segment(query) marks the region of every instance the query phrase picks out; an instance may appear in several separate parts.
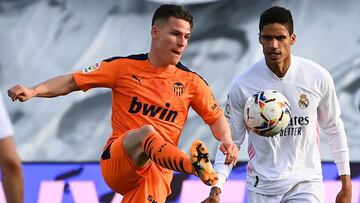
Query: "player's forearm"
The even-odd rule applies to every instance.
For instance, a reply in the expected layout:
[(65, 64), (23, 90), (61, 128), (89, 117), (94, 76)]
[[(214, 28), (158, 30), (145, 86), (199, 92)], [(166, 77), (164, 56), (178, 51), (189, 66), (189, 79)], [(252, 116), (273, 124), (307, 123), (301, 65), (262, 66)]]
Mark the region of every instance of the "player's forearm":
[(224, 116), (220, 116), (216, 121), (209, 125), (212, 132), (212, 133), (216, 139), (222, 142), (226, 142), (228, 143), (233, 142), (231, 136), (231, 132), (228, 124)]
[(215, 161), (213, 165), (214, 168), (218, 175), (219, 180), (215, 186), (221, 189), (223, 188), (226, 181), (233, 167), (233, 165), (226, 165), (225, 163), (226, 155), (225, 155), (221, 152), (219, 148), (218, 148), (216, 152)]
[(351, 178), (350, 175), (342, 175), (341, 174), (340, 179), (342, 183), (342, 189), (345, 190), (343, 189), (351, 191), (352, 186), (351, 182)]
[(48, 80), (32, 88), (33, 89), (35, 93), (34, 97), (49, 97), (47, 98), (54, 97), (64, 95), (71, 93), (71, 92), (79, 90), (79, 88), (75, 82), (73, 77), (71, 73), (67, 75), (58, 76), (56, 77)]

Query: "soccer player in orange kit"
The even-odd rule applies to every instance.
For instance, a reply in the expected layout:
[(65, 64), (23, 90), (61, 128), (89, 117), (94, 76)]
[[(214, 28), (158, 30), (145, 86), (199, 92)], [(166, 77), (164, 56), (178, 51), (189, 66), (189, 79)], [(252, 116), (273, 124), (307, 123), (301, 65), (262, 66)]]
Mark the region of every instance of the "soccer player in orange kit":
[(195, 141), (191, 147), (189, 156), (176, 147), (190, 107), (196, 111), (210, 127), (214, 137), (220, 141), (220, 149), (226, 155), (225, 164), (236, 164), (238, 151), (232, 140), (229, 127), (221, 109), (214, 98), (210, 89), (202, 78), (182, 65), (179, 61), (188, 43), (193, 22), (191, 14), (178, 5), (166, 4), (160, 6), (153, 15), (151, 33), (151, 48), (148, 53), (128, 56), (109, 58), (79, 72), (50, 79), (31, 88), (17, 85), (8, 90), (8, 95), (14, 100), (25, 101), (33, 97), (54, 97), (80, 90), (86, 91), (91, 88), (100, 87), (112, 88), (112, 133), (104, 148), (100, 162), (103, 178), (111, 189), (123, 195), (123, 202), (135, 202), (140, 203), (151, 202), (165, 202), (167, 197), (171, 192), (170, 185), (173, 170), (196, 175), (207, 185), (214, 185), (217, 181), (217, 176), (210, 163), (207, 148), (201, 141)]

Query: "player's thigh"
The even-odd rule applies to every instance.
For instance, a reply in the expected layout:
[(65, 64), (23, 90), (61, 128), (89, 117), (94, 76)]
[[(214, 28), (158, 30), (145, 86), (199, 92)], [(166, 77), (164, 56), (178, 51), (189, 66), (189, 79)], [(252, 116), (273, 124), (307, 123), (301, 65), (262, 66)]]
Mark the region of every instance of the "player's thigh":
[(122, 203), (131, 203), (135, 202), (138, 203), (161, 202), (165, 202), (167, 197), (171, 193), (171, 189), (170, 185), (172, 178), (172, 171), (163, 168), (153, 164), (149, 170), (150, 170), (149, 174), (145, 178), (138, 186), (124, 195)]
[(123, 143), (124, 137), (129, 133), (127, 132), (121, 135), (108, 146), (104, 151), (101, 157), (100, 163), (102, 175), (105, 181), (110, 188), (116, 192), (123, 194), (137, 187), (144, 179), (147, 175), (150, 170), (149, 169), (153, 163), (149, 162), (145, 167), (139, 167), (135, 166), (131, 159), (129, 155), (124, 148)]
[(293, 187), (290, 191), (285, 194), (284, 198), (286, 201), (286, 203), (322, 203), (324, 202), (325, 194), (324, 184), (323, 183), (319, 181), (314, 182), (310, 181), (306, 181), (308, 182), (303, 182), (299, 183)]
[(267, 195), (258, 193), (251, 191), (248, 190), (248, 203), (280, 203), (283, 197), (283, 195)]

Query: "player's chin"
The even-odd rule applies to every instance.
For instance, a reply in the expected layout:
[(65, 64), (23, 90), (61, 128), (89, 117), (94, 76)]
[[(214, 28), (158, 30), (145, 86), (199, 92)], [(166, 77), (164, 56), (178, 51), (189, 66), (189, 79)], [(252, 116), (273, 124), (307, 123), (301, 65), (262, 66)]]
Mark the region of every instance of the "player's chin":
[(177, 62), (179, 62), (181, 57), (175, 57), (171, 59), (169, 63), (172, 65), (175, 65), (179, 63)]
[(267, 56), (266, 58), (268, 62), (274, 63), (278, 63), (282, 61), (282, 58), (281, 57)]

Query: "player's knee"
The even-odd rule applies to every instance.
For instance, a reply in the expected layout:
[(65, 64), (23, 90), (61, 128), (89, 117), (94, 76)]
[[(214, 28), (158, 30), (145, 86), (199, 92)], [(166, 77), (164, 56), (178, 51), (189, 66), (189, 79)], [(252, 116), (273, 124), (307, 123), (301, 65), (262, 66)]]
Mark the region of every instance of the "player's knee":
[(19, 159), (13, 156), (9, 157), (5, 157), (2, 162), (1, 164), (3, 168), (4, 169), (8, 169), (8, 171), (20, 171), (22, 167), (21, 162)]
[(142, 135), (146, 136), (155, 132), (155, 130), (153, 126), (148, 124), (145, 125), (140, 128), (140, 131)]

